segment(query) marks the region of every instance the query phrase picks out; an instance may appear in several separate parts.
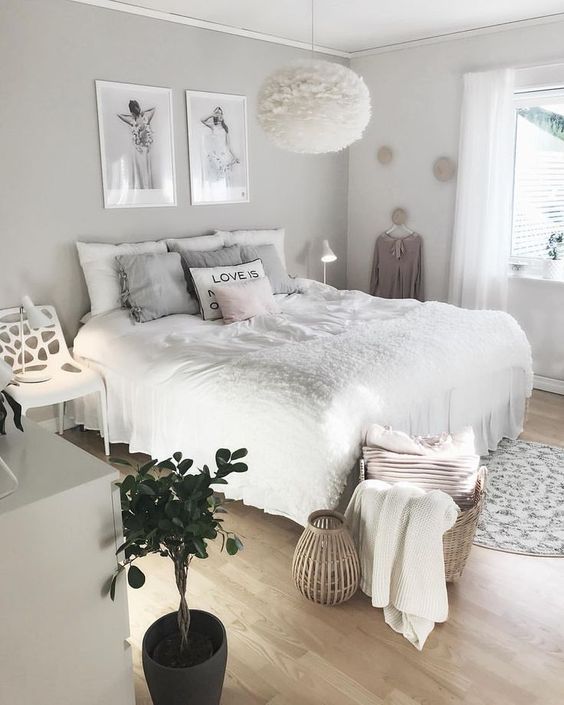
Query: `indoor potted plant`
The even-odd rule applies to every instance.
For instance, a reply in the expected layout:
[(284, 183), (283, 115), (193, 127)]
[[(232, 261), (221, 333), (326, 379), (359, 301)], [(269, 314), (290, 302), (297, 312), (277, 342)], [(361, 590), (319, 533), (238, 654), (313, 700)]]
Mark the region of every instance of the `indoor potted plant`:
[[(127, 572), (129, 586), (140, 589), (146, 578), (134, 561), (153, 552), (172, 560), (176, 584), (181, 598), (178, 611), (163, 616), (150, 626), (143, 639), (142, 656), (145, 675), (154, 705), (217, 705), (220, 701), (227, 657), (226, 631), (218, 618), (206, 612), (188, 609), (186, 594), (188, 569), (193, 558), (207, 559), (207, 542), (221, 536), (222, 546), (232, 556), (243, 546), (238, 537), (224, 528), (218, 514), (226, 511), (211, 486), (226, 484), (228, 475), (247, 471), (247, 465), (240, 460), (248, 454), (246, 449), (235, 450), (219, 449), (215, 455), (217, 469), (213, 475), (206, 464), (197, 473), (192, 472), (193, 461), (183, 457), (179, 451), (173, 457), (160, 462), (152, 460), (137, 468), (137, 473), (129, 475), (119, 484), (125, 542), (116, 552), (123, 555), (111, 580), (110, 595), (114, 599), (116, 581), (121, 573)], [(113, 462), (135, 467), (127, 461), (112, 458)]]
[(564, 274), (564, 261), (562, 258), (562, 246), (564, 242), (564, 233), (559, 232), (557, 233), (552, 233), (549, 238), (546, 247), (548, 259), (544, 261), (544, 277), (548, 279), (562, 279)]

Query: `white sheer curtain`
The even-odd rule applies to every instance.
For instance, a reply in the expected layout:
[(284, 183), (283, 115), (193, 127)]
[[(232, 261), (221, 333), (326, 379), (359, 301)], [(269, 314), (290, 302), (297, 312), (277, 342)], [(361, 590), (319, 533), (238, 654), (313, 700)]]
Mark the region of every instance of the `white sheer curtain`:
[(509, 69), (465, 74), (459, 152), (459, 166), (449, 290), (449, 302), (463, 307), (475, 309), (505, 309), (507, 301), (508, 270), (511, 242), (513, 176), (515, 135), (514, 71)]

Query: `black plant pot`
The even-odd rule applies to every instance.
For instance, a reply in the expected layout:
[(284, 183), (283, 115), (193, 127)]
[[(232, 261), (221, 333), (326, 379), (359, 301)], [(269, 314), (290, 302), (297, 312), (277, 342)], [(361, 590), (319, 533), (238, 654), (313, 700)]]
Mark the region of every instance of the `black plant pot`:
[(142, 660), (146, 680), (154, 705), (219, 705), (220, 701), (227, 661), (227, 641), (225, 629), (221, 621), (212, 614), (198, 610), (190, 610), (191, 618), (191, 629), (209, 637), (213, 643), (214, 653), (210, 658), (201, 664), (184, 668), (173, 668), (160, 665), (152, 657), (155, 647), (161, 640), (177, 631), (177, 612), (170, 613), (162, 617), (152, 624), (145, 634), (142, 646)]

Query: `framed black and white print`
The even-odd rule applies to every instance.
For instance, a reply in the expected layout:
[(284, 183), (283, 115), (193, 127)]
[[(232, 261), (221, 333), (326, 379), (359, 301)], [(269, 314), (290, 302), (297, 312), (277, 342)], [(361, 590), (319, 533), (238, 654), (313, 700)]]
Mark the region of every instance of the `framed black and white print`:
[(249, 197), (246, 96), (187, 90), (186, 95), (187, 121), (188, 125), (191, 199), (192, 205), (247, 203)]
[(166, 88), (102, 81), (96, 81), (96, 88), (104, 201), (106, 208), (176, 206), (176, 194), (172, 110), (172, 91)]

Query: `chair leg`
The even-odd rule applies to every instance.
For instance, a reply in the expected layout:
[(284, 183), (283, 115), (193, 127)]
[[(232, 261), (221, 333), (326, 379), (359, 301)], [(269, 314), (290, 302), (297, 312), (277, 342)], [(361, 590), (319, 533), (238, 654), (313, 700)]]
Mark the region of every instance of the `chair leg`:
[(58, 432), (61, 436), (62, 435), (64, 431), (64, 420), (65, 402), (62, 402), (58, 404)]
[(98, 415), (100, 430), (104, 440), (105, 456), (110, 456), (109, 431), (107, 413), (107, 402), (105, 389), (100, 389), (98, 399)]

